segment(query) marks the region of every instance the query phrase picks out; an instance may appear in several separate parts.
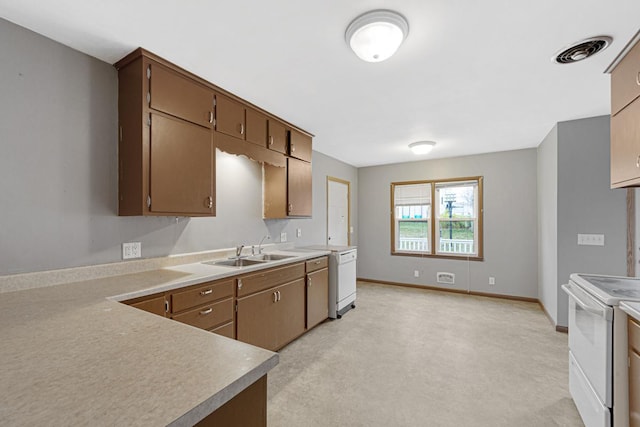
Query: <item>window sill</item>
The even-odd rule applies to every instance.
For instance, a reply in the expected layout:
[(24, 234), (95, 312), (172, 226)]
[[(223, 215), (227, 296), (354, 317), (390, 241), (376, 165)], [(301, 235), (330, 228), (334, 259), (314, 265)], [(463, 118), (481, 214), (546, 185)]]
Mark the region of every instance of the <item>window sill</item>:
[(467, 261), (482, 261), (485, 259), (481, 256), (475, 255), (471, 256), (463, 255), (452, 255), (434, 254), (430, 254), (415, 252), (391, 252), (391, 256), (404, 256), (424, 258), (429, 258), (450, 259)]

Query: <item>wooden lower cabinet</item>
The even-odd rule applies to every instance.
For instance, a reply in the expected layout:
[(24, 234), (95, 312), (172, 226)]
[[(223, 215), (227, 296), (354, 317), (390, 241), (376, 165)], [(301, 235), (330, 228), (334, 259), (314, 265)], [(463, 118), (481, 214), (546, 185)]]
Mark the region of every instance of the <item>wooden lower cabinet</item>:
[(153, 295), (149, 297), (145, 297), (127, 301), (125, 303), (139, 309), (155, 314), (165, 317), (166, 310), (165, 299), (164, 293), (161, 295)]
[(211, 414), (195, 425), (199, 427), (266, 427), (267, 423), (267, 376), (265, 375), (259, 379), (236, 396)]
[(640, 427), (640, 355), (631, 349), (629, 352), (629, 423), (630, 427)]
[(329, 282), (328, 268), (324, 268), (307, 274), (307, 291), (306, 296), (307, 310), (306, 321), (307, 329), (312, 328), (328, 318)]
[(276, 350), (281, 348), (303, 333), (305, 329), (305, 280), (301, 278), (289, 283), (264, 290), (237, 300), (237, 339), (247, 343), (271, 350)]
[(210, 331), (217, 334), (223, 336), (233, 339), (235, 339), (235, 326), (234, 322), (230, 322), (220, 326), (216, 327)]

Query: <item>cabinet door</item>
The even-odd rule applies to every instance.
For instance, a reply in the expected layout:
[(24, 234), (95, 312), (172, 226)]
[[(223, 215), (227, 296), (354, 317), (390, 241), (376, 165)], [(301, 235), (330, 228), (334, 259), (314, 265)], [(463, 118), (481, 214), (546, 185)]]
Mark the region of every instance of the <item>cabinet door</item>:
[(640, 98), (626, 107), (616, 115), (611, 118), (611, 187), (621, 187), (637, 183), (629, 181), (640, 179)]
[(215, 130), (222, 133), (241, 139), (244, 139), (245, 129), (245, 109), (242, 104), (223, 95), (216, 94), (216, 109), (215, 113), (216, 117), (216, 123)]
[(252, 109), (248, 108), (246, 110), (246, 141), (266, 148), (268, 131), (267, 126), (267, 118), (262, 114)]
[(131, 304), (131, 306), (151, 313), (159, 315), (165, 317), (165, 297), (162, 295), (143, 300), (135, 303)]
[(300, 160), (288, 158), (287, 183), (287, 195), (288, 203), (287, 210), (289, 216), (312, 216), (312, 173), (311, 164)]
[(615, 114), (640, 95), (640, 42), (638, 42), (627, 54), (624, 58), (615, 68), (611, 74), (611, 115)]
[(213, 92), (205, 87), (158, 64), (152, 63), (150, 67), (150, 101), (149, 106), (154, 109), (208, 128), (212, 128), (213, 110)]
[(263, 166), (263, 218), (287, 218), (287, 168), (274, 166), (266, 163)]
[(291, 130), (290, 137), (290, 156), (304, 161), (311, 162), (312, 158), (312, 138), (295, 130)]
[(328, 308), (329, 302), (328, 295), (329, 287), (328, 268), (316, 271), (307, 275), (307, 328), (310, 329), (318, 324), (328, 318)]
[(272, 288), (237, 300), (237, 312), (236, 316), (237, 328), (237, 340), (271, 350), (278, 349), (277, 334), (278, 319), (277, 314), (277, 294), (275, 288)]
[(277, 348), (280, 348), (293, 340), (302, 334), (305, 329), (305, 281), (303, 277), (297, 280), (281, 286), (277, 288), (278, 295), (277, 310), (277, 334), (278, 344)]
[(268, 144), (268, 148), (281, 153), (286, 154), (287, 152), (287, 132), (285, 126), (281, 123), (272, 119), (268, 119), (268, 129), (269, 133)]
[(208, 130), (184, 121), (152, 113), (150, 136), (150, 183), (151, 211), (157, 213), (215, 215), (214, 205), (215, 199), (214, 188), (215, 166), (215, 155), (212, 133)]
[(629, 412), (630, 410), (629, 417), (630, 427), (640, 427), (640, 355), (634, 351), (629, 351)]

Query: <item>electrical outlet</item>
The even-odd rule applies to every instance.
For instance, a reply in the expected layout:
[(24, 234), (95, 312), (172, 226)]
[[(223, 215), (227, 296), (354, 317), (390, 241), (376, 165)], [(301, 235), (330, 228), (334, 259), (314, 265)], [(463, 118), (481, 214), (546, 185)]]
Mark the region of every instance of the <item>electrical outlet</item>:
[(417, 277), (415, 278), (419, 277), (419, 270), (414, 270), (414, 277)]
[(302, 232), (301, 228), (298, 228), (296, 231), (296, 235), (298, 238), (302, 237)]
[(122, 259), (126, 259), (141, 258), (141, 242), (131, 242), (127, 243), (122, 243)]
[(495, 285), (495, 277), (489, 277), (489, 285)]
[(287, 233), (285, 232), (281, 232), (280, 235), (280, 242), (285, 243), (283, 242), (287, 242)]

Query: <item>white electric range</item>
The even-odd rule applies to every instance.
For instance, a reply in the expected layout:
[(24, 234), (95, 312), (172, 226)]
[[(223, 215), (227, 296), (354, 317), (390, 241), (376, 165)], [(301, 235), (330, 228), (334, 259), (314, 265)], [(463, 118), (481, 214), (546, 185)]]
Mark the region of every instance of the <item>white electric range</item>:
[(571, 274), (569, 283), (561, 287), (569, 296), (569, 384), (571, 394), (586, 427), (629, 427), (628, 394), (627, 345), (627, 315), (618, 307), (621, 301), (640, 301), (640, 279), (636, 278), (585, 274)]

